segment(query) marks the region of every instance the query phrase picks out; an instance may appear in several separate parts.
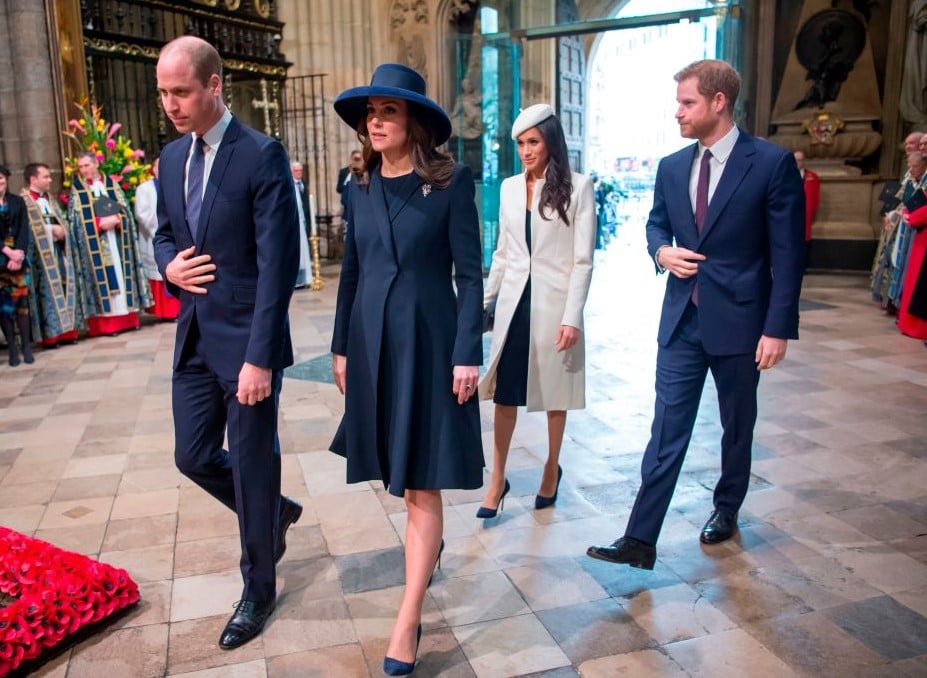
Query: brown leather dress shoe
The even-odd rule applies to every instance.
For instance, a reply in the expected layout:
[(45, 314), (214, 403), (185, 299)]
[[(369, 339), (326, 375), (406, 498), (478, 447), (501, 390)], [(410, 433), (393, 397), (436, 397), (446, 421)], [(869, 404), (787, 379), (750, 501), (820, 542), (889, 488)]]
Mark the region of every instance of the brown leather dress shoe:
[(236, 648), (248, 642), (260, 633), (275, 606), (275, 599), (265, 602), (259, 602), (242, 600), (237, 603), (235, 612), (228, 621), (219, 639), (219, 645), (221, 649), (228, 650)]
[(737, 530), (737, 513), (726, 513), (718, 510), (714, 510), (700, 533), (700, 541), (705, 544), (717, 544), (730, 539)]
[(656, 557), (656, 551), (655, 547), (630, 537), (624, 536), (607, 546), (591, 546), (587, 551), (587, 555), (593, 558), (619, 564), (626, 564), (632, 567), (650, 570), (654, 568)]
[(274, 553), (275, 563), (279, 563), (286, 551), (286, 533), (290, 526), (298, 521), (304, 508), (299, 503), (294, 500), (287, 497), (281, 497), (277, 536), (275, 543)]

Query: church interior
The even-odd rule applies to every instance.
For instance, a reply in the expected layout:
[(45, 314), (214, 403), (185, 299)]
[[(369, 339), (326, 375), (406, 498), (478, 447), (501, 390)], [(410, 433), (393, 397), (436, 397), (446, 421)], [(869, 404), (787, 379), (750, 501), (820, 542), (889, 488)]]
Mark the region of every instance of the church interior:
[[(611, 175), (617, 187), (646, 174), (647, 162), (606, 142), (608, 126), (634, 137), (642, 101), (666, 92), (673, 111), (673, 86), (610, 88), (605, 36), (633, 36), (652, 57), (620, 62), (645, 74), (657, 58), (678, 69), (701, 57), (724, 59), (742, 74), (735, 118), (741, 129), (804, 155), (806, 166), (820, 177), (820, 200), (811, 231), (801, 301), (800, 340), (789, 343), (786, 360), (761, 378), (750, 487), (735, 539), (711, 548), (697, 542), (718, 470), (720, 425), (713, 385), (708, 382), (653, 572), (587, 559), (586, 547), (617, 535), (634, 502), (654, 401), (653, 373), (663, 276), (654, 276), (644, 232), (652, 191), (626, 188), (616, 205), (617, 225), (597, 254), (586, 314), (587, 408), (568, 416), (559, 501), (552, 510), (533, 511), (532, 500), (547, 444), (544, 416), (521, 414), (509, 461), (512, 492), (498, 519), (474, 520), (483, 490), (445, 492), (445, 554), (425, 601), (418, 676), (925, 676), (927, 668), (927, 346), (897, 330), (894, 318), (873, 299), (870, 277), (883, 246), (886, 203), (909, 167), (905, 137), (927, 129), (927, 2), (921, 0), (110, 0), (21, 0), (0, 6), (0, 162), (11, 169), (10, 192), (19, 192), (27, 163), (47, 162), (57, 191), (77, 150), (66, 130), (89, 99), (151, 160), (176, 135), (159, 104), (154, 68), (161, 45), (182, 34), (198, 35), (216, 46), (224, 61), (223, 97), (236, 118), (282, 142), (293, 160), (303, 163), (313, 208), (315, 281), (294, 293), (290, 314), (297, 363), (286, 371), (279, 411), (284, 491), (305, 507), (278, 571), (278, 606), (259, 639), (228, 653), (214, 643), (240, 590), (238, 528), (234, 515), (181, 475), (174, 465), (170, 370), (176, 326), (147, 316), (139, 330), (36, 352), (35, 363), (0, 370), (0, 526), (126, 570), (139, 585), (140, 601), (115, 620), (30, 668), (38, 676), (377, 676), (403, 585), (404, 504), (375, 483), (346, 484), (344, 460), (327, 451), (345, 405), (332, 379), (330, 352), (344, 226), (335, 180), (359, 141), (331, 108), (339, 91), (366, 83), (380, 62), (406, 63), (425, 77), (429, 95), (449, 112), (454, 129), (446, 150), (474, 172), (485, 267), (496, 244), (500, 183), (521, 169), (508, 131), (522, 106), (550, 102), (562, 121), (574, 171)], [(671, 40), (644, 45), (680, 25), (699, 36), (692, 55)], [(486, 463), (492, 460), (493, 407), (483, 402), (481, 416)], [(671, 116), (660, 132), (681, 148)], [(5, 667), (0, 625), (0, 677)], [(0, 594), (0, 611), (14, 599)]]

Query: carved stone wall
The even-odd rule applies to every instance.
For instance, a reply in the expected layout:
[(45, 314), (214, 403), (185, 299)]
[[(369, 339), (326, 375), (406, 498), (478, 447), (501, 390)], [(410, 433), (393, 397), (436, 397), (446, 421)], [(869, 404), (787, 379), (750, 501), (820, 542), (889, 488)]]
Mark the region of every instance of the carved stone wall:
[(17, 193), (22, 184), (22, 168), (29, 162), (40, 161), (55, 165), (59, 156), (59, 129), (56, 107), (44, 0), (22, 0), (0, 4), (0, 72), (5, 74), (0, 80), (0, 161), (11, 169), (10, 190)]

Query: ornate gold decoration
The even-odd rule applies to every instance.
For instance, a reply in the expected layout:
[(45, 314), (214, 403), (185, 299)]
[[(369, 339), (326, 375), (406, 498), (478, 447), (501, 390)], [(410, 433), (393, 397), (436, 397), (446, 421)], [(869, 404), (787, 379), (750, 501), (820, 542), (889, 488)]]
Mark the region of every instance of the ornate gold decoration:
[(251, 102), (252, 108), (263, 111), (264, 123), (264, 132), (269, 136), (273, 136), (275, 131), (274, 128), (272, 114), (276, 115), (279, 110), (279, 105), (275, 97), (268, 98), (268, 81), (262, 78), (260, 82), (261, 99), (252, 98)]
[[(85, 47), (99, 52), (149, 58), (153, 60), (157, 60), (160, 50), (159, 48), (142, 46), (123, 42), (115, 42), (97, 39), (89, 39), (85, 37), (84, 42)], [(281, 79), (286, 76), (286, 67), (276, 66), (243, 61), (238, 59), (223, 59), (223, 66), (229, 70), (256, 73)]]
[(211, 7), (216, 7), (218, 0), (194, 0), (195, 3)]
[(252, 4), (257, 14), (263, 18), (268, 18), (270, 15), (270, 4), (269, 0), (252, 0)]
[(286, 73), (286, 68), (281, 66), (273, 66), (242, 61), (235, 59), (223, 59), (224, 66), (232, 70), (252, 72), (268, 76), (276, 76), (281, 79), (285, 77)]
[(832, 145), (837, 134), (845, 125), (844, 121), (840, 117), (833, 113), (823, 110), (814, 114), (813, 117), (802, 122), (802, 126), (811, 138), (812, 145), (819, 144)]
[(224, 0), (224, 3), (227, 9), (231, 11), (235, 11), (239, 9), (242, 0)]
[(319, 237), (317, 234), (310, 237), (313, 273), (313, 278), (309, 286), (310, 290), (317, 291), (324, 289), (325, 285), (321, 275), (321, 266), (319, 246)]

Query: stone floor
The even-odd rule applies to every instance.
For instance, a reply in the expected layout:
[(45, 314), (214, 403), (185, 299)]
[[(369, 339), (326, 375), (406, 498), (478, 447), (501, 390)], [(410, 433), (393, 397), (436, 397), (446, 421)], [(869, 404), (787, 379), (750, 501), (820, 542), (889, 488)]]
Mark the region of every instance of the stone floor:
[[(651, 573), (592, 560), (583, 555), (588, 544), (610, 541), (622, 532), (637, 485), (640, 456), (649, 434), (660, 278), (654, 277), (639, 236), (623, 236), (599, 256), (588, 311), (588, 409), (569, 416), (560, 499), (553, 510), (532, 510), (547, 441), (543, 416), (521, 415), (508, 474), (513, 488), (500, 519), (475, 520), (482, 492), (446, 492), (446, 557), (427, 596), (418, 676), (500, 676), (925, 676), (927, 670), (927, 351), (921, 342), (898, 335), (891, 321), (868, 302), (864, 277), (811, 275), (805, 281), (801, 341), (790, 344), (787, 360), (761, 380), (753, 481), (736, 540), (713, 548), (700, 546), (697, 532), (711, 509), (711, 489), (718, 473), (719, 423), (709, 383), (691, 448), (659, 546), (658, 567)], [(291, 312), (300, 365), (284, 383), (281, 423), (285, 490), (306, 507), (279, 570), (279, 605), (261, 638), (232, 653), (219, 650), (215, 642), (240, 592), (236, 523), (228, 511), (180, 476), (173, 466), (169, 391), (173, 325), (148, 323), (140, 331), (40, 353), (33, 366), (0, 367), (0, 523), (125, 568), (141, 583), (142, 601), (134, 612), (45, 666), (38, 674), (71, 678), (174, 676), (377, 676), (402, 587), (403, 505), (375, 483), (345, 486), (343, 460), (325, 451), (342, 409), (342, 399), (329, 382), (327, 357), (338, 270), (331, 269), (324, 292), (298, 291)], [(484, 443), (491, 459), (491, 408), (484, 406)]]

